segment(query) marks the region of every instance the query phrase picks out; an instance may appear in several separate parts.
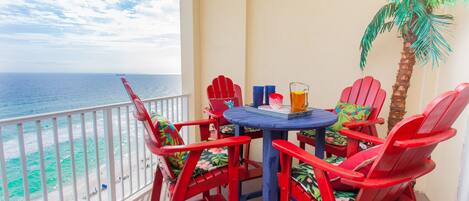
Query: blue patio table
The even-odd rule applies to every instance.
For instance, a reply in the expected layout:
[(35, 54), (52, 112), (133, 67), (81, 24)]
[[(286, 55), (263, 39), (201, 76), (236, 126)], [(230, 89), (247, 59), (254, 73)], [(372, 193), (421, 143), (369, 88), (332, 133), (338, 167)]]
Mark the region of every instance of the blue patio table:
[(279, 196), (277, 177), (277, 173), (279, 168), (279, 153), (272, 145), (272, 140), (281, 139), (287, 140), (288, 135), (288, 131), (297, 130), (303, 130), (316, 129), (316, 138), (315, 155), (324, 159), (325, 132), (325, 128), (333, 124), (337, 121), (337, 116), (330, 112), (319, 109), (313, 109), (312, 115), (308, 116), (291, 119), (290, 120), (272, 117), (247, 111), (242, 107), (236, 107), (225, 111), (223, 115), (230, 122), (236, 125), (236, 130), (235, 135), (239, 136), (243, 131), (244, 127), (259, 128), (263, 130), (263, 173), (262, 196), (264, 201), (277, 201)]

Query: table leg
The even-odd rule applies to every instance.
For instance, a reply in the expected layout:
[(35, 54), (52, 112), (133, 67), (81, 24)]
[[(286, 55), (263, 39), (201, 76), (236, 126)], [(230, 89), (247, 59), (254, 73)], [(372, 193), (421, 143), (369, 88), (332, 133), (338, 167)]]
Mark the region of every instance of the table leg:
[[(241, 136), (244, 132), (244, 126), (235, 125), (235, 136)], [(238, 183), (238, 196), (239, 200), (243, 200), (242, 187), (242, 183), (240, 180)], [(241, 144), (240, 149), (240, 161), (242, 164), (243, 160), (243, 154), (244, 148)]]
[(263, 137), (263, 190), (262, 197), (264, 201), (277, 201), (279, 197), (279, 193), (277, 175), (279, 168), (279, 152), (272, 145), (272, 141), (278, 139), (287, 139), (287, 131), (280, 131), (264, 130)]
[(325, 140), (325, 128), (318, 128), (320, 129), (316, 129), (316, 135), (315, 152), (315, 156), (322, 159), (324, 158)]

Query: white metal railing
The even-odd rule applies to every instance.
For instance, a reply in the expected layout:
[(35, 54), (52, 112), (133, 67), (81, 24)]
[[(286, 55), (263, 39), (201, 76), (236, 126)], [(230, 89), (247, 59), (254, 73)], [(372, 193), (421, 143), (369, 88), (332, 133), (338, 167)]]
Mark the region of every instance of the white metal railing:
[[(146, 149), (144, 141), (144, 127), (131, 114), (135, 107), (129, 102), (121, 103), (43, 114), (0, 120), (0, 169), (1, 183), (0, 200), (42, 200), (46, 201), (51, 200), (126, 200), (151, 184), (156, 163), (156, 158)], [(150, 113), (162, 115), (174, 122), (188, 120), (188, 95), (177, 95), (143, 100)], [(188, 142), (187, 130), (182, 130), (182, 136)], [(15, 140), (11, 140), (11, 136), (15, 136)], [(4, 136), (10, 136), (8, 140)]]

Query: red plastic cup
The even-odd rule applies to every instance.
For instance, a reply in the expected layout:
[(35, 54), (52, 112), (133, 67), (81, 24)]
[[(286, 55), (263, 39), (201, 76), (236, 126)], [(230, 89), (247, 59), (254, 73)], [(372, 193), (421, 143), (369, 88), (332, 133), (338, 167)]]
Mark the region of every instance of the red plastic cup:
[(269, 96), (269, 104), (272, 109), (280, 109), (283, 105), (283, 96), (281, 94), (277, 93), (271, 93)]

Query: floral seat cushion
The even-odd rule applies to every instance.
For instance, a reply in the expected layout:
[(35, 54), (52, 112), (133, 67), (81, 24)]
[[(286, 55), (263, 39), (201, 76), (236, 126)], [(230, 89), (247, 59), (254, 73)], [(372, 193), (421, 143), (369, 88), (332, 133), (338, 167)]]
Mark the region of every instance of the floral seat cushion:
[[(235, 125), (233, 124), (229, 124), (221, 126), (220, 127), (220, 132), (224, 134), (234, 135), (235, 133)], [(256, 128), (244, 127), (244, 131), (247, 133), (249, 133), (261, 131), (260, 129)]]
[[(329, 144), (337, 146), (346, 146), (347, 144), (347, 137), (342, 135), (337, 132), (329, 131), (331, 130), (326, 130), (326, 136), (325, 141), (328, 145)], [(303, 135), (311, 138), (315, 138), (316, 136), (316, 131), (314, 130), (307, 130), (299, 132)], [(367, 149), (374, 146), (372, 143), (364, 142), (359, 142), (359, 147), (363, 150)]]
[[(337, 122), (332, 125), (326, 129), (326, 143), (339, 146), (345, 146), (347, 142), (347, 138), (337, 132), (343, 128), (343, 123), (347, 122), (358, 121), (363, 121), (367, 120), (371, 112), (370, 106), (365, 106), (349, 103), (338, 102), (337, 106), (335, 108), (335, 112), (337, 115)], [(307, 130), (305, 131), (301, 131), (301, 134), (305, 136), (314, 138), (316, 134), (314, 130)]]
[[(195, 177), (212, 170), (218, 168), (228, 165), (228, 152), (226, 148), (216, 148), (208, 149), (203, 151), (194, 171), (192, 176)], [(164, 117), (157, 115), (153, 115), (151, 119), (154, 125), (159, 131), (160, 136), (160, 141), (163, 146), (184, 145), (184, 140), (180, 137), (179, 133), (172, 123)], [(167, 161), (168, 161), (175, 176), (177, 177), (180, 173), (184, 165), (188, 155), (188, 152), (179, 152), (172, 155), (166, 157)]]
[[(314, 197), (317, 201), (322, 201), (318, 185), (314, 174), (313, 167), (305, 163), (302, 163), (297, 166), (293, 167), (291, 174), (292, 179), (299, 183), (304, 190)], [(358, 191), (341, 191), (335, 190), (334, 195), (337, 201), (355, 201)], [(324, 160), (334, 165), (340, 165), (345, 159), (345, 158), (333, 156)]]
[[(209, 171), (229, 165), (228, 164), (228, 152), (226, 147), (222, 147), (224, 148), (215, 148), (207, 149), (203, 151), (194, 171), (192, 175), (192, 177), (196, 177), (201, 175)], [(182, 168), (180, 169), (173, 169), (174, 173), (176, 177), (181, 173)]]
[[(342, 135), (337, 132), (332, 131), (330, 130), (326, 130), (326, 143), (338, 146), (345, 146), (347, 143), (347, 137)], [(316, 131), (314, 130), (306, 130), (299, 132), (303, 135), (311, 138), (315, 138), (316, 136)]]

